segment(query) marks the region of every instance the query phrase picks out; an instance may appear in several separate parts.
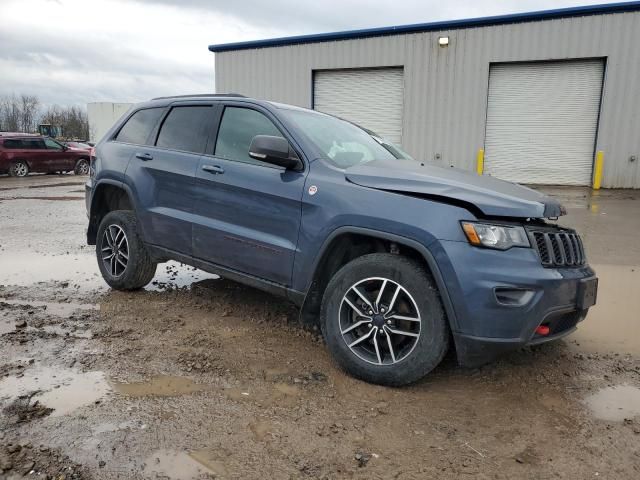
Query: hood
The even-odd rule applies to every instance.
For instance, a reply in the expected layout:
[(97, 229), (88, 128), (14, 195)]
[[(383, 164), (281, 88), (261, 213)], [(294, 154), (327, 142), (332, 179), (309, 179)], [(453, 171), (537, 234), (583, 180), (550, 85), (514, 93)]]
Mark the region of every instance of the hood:
[(445, 168), (427, 163), (401, 160), (375, 160), (345, 169), (345, 175), (348, 181), (361, 186), (389, 191), (413, 193), (459, 201), (472, 204), (487, 216), (533, 218), (553, 218), (566, 214), (565, 208), (554, 199), (535, 190), (488, 176), (481, 176), (455, 168)]

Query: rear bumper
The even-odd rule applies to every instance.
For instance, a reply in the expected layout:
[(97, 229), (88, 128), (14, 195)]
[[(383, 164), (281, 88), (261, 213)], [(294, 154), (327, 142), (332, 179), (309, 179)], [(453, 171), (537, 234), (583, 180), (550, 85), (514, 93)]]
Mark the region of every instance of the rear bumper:
[[(589, 309), (581, 305), (582, 284), (595, 276), (595, 272), (587, 265), (575, 268), (544, 268), (536, 252), (529, 248), (513, 248), (507, 251), (499, 251), (474, 247), (465, 242), (443, 241), (431, 246), (439, 266), (455, 311), (455, 318), (451, 323), (459, 364), (466, 366), (476, 366), (492, 360), (502, 353), (528, 345), (540, 344), (561, 338), (573, 332), (580, 321), (584, 319)], [(543, 336), (536, 333), (536, 329), (542, 325), (549, 326), (549, 333)]]

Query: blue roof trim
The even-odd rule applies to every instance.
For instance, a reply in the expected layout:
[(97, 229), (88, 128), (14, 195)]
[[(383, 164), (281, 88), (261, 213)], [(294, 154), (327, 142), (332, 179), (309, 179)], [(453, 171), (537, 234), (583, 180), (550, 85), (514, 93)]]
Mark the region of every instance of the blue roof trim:
[(355, 39), (413, 33), (487, 26), (582, 16), (628, 12), (640, 10), (640, 1), (614, 3), (565, 8), (541, 11), (466, 19), (385, 27), (306, 35), (212, 45), (207, 48), (212, 52), (221, 52), (310, 43)]

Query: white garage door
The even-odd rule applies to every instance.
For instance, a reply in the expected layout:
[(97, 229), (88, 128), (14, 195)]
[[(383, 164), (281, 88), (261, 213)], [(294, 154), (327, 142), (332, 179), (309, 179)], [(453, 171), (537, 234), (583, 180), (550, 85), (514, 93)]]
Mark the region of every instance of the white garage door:
[(603, 62), (598, 60), (491, 65), (490, 73), (485, 148), (485, 173), (507, 180), (528, 184), (571, 185), (587, 185), (591, 183), (594, 152), (604, 68)]
[(377, 68), (375, 69), (361, 69), (318, 71), (314, 72), (314, 109), (323, 112), (341, 117), (369, 129), (398, 144), (402, 143), (403, 96), (404, 87), (403, 68)]

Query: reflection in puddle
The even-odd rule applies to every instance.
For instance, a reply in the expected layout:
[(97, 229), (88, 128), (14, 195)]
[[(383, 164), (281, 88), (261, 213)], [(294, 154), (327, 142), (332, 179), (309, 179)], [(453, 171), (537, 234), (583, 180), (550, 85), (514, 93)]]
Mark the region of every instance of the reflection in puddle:
[(591, 308), (585, 320), (578, 325), (578, 329), (570, 338), (578, 342), (582, 350), (606, 353), (614, 352), (640, 354), (640, 319), (637, 312), (640, 312), (640, 295), (638, 295), (638, 285), (640, 281), (640, 267), (615, 265), (594, 265), (594, 269), (599, 279), (597, 305)]
[(207, 468), (210, 471), (217, 475), (226, 475), (227, 471), (223, 463), (219, 459), (219, 450), (200, 450), (192, 452), (189, 456), (200, 464)]
[(100, 306), (93, 304), (67, 303), (57, 302), (47, 302), (28, 300), (6, 299), (0, 297), (0, 304), (5, 303), (11, 305), (39, 308), (43, 308), (46, 312), (59, 317), (67, 317), (78, 310), (98, 310)]
[(586, 398), (585, 402), (596, 418), (609, 421), (621, 421), (627, 418), (632, 418), (636, 416), (640, 416), (640, 388), (627, 385), (603, 388), (598, 392)]
[(113, 383), (114, 389), (121, 394), (132, 397), (159, 396), (171, 396), (186, 395), (205, 390), (206, 386), (194, 383), (191, 379), (183, 377), (167, 376), (158, 376), (153, 378), (146, 382), (134, 383)]
[(91, 404), (100, 399), (110, 391), (109, 387), (104, 374), (96, 371), (83, 373), (71, 370), (62, 370), (46, 367), (25, 371), (23, 377), (8, 377), (0, 381), (0, 397), (5, 397), (12, 400), (20, 396), (37, 391), (41, 392), (34, 397), (47, 407), (55, 409), (51, 416), (58, 416), (67, 414), (80, 407)]
[[(78, 285), (84, 291), (98, 288), (107, 290), (107, 286), (100, 275), (95, 255), (88, 253), (54, 256), (36, 255), (31, 252), (14, 252), (10, 253), (0, 253), (0, 264), (3, 268), (0, 272), (0, 284), (8, 285), (29, 286), (37, 282), (70, 281), (72, 286)], [(218, 276), (172, 261), (159, 265), (153, 283), (146, 287), (147, 290), (158, 290), (168, 287), (184, 287), (206, 279), (218, 279)]]
[(174, 480), (189, 480), (200, 477), (226, 474), (226, 470), (221, 462), (216, 459), (213, 451), (208, 451), (204, 450), (191, 453), (171, 451), (173, 450), (162, 449), (155, 452), (146, 459), (143, 471), (144, 475), (151, 478), (168, 478)]

